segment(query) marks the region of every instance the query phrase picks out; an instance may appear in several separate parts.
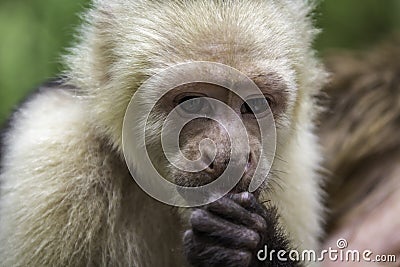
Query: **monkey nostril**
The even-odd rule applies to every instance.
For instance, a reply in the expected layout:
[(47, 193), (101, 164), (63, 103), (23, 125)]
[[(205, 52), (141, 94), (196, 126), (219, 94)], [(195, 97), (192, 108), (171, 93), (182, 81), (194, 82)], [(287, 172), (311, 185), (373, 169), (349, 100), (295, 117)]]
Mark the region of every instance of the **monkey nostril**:
[(229, 163), (229, 159), (226, 159), (216, 158), (209, 164), (205, 171), (214, 176), (215, 175), (217, 176), (224, 172), (224, 171), (227, 167)]
[(216, 155), (214, 155), (207, 150), (202, 154), (202, 157), (204, 166), (208, 166), (203, 170), (210, 175), (216, 177), (223, 173), (227, 167), (230, 161), (230, 157), (229, 159), (230, 154), (228, 153), (216, 153)]
[(252, 153), (250, 152), (247, 159), (247, 163), (245, 168), (245, 172), (249, 171), (252, 165), (252, 161), (253, 161), (252, 157)]
[(214, 161), (213, 161), (209, 164), (208, 168), (211, 170), (215, 169), (214, 168)]
[(206, 153), (203, 154), (203, 164), (204, 162), (205, 166), (207, 166), (205, 170), (208, 172), (212, 173), (213, 172), (215, 167), (216, 167), (215, 164), (215, 158), (212, 158), (210, 154), (206, 152)]

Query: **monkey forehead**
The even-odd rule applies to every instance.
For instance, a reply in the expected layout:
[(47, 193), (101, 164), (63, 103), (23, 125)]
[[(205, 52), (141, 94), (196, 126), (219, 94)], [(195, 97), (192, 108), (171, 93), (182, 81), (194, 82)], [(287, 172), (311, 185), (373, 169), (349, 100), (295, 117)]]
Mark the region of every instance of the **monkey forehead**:
[[(294, 91), (296, 88), (297, 73), (295, 63), (291, 58), (281, 55), (258, 52), (263, 55), (254, 56), (251, 51), (242, 44), (232, 43), (216, 43), (212, 41), (209, 42), (202, 40), (192, 47), (183, 49), (172, 56), (169, 49), (165, 47), (160, 47), (157, 56), (151, 58), (149, 62), (151, 66), (149, 75), (157, 74), (167, 67), (172, 67), (178, 64), (190, 62), (212, 62), (224, 64), (237, 70), (242, 73), (255, 82), (260, 89), (269, 89), (290, 91)], [(210, 75), (218, 76), (223, 84), (231, 84), (232, 80), (238, 80), (231, 77), (227, 77), (222, 73), (218, 72), (214, 73), (210, 72)], [(177, 43), (176, 46), (178, 47), (181, 45)], [(174, 41), (179, 43), (179, 40)]]
[[(285, 80), (282, 76), (275, 72), (265, 72), (261, 71), (257, 72), (246, 72), (250, 73), (246, 76), (260, 89), (260, 92), (264, 94), (271, 93), (287, 92), (293, 89), (294, 85), (290, 82), (289, 78)], [(208, 90), (225, 96), (227, 93), (227, 91), (223, 89), (230, 89), (222, 87), (219, 85), (202, 82), (195, 82), (183, 84), (173, 89), (177, 93), (189, 90), (193, 92), (199, 91), (200, 92), (206, 92), (203, 90)], [(246, 81), (241, 83), (236, 81), (234, 87), (244, 91), (248, 88), (250, 82)], [(230, 84), (230, 81), (221, 81), (220, 84)]]
[(295, 88), (296, 73), (294, 69), (293, 62), (290, 62), (290, 59), (286, 57), (278, 57), (265, 54), (264, 57), (254, 57), (250, 56), (248, 49), (241, 44), (233, 43), (218, 44), (211, 42), (200, 47), (196, 58), (199, 61), (206, 61), (222, 63), (238, 70), (255, 82), (260, 89), (273, 89), (274, 91), (285, 90), (294, 90)]

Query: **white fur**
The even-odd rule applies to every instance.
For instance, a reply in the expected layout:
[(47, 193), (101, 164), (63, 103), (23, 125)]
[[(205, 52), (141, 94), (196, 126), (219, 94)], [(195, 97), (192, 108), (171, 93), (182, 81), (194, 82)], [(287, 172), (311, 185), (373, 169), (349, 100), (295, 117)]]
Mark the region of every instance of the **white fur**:
[(311, 45), (316, 32), (309, 17), (312, 6), (305, 0), (206, 1), (96, 0), (85, 16), (86, 20), (79, 34), (79, 41), (65, 58), (67, 82), (82, 89), (74, 96), (62, 90), (44, 91), (25, 105), (15, 116), (12, 129), (8, 135), (4, 170), (1, 177), (0, 236), (0, 252), (1, 266), (81, 266), (85, 265), (108, 266), (183, 266), (179, 244), (181, 223), (172, 209), (157, 202), (146, 195), (134, 184), (121, 159), (121, 134), (123, 117), (130, 98), (144, 79), (173, 64), (198, 60), (225, 63), (244, 72), (271, 69), (282, 76), (291, 88), (292, 104), (289, 111), (293, 118), (288, 124), (292, 131), (279, 139), (278, 154), (285, 162), (276, 161), (272, 169), (284, 172), (277, 181), (282, 188), (272, 186), (273, 190), (263, 196), (277, 204), (282, 215), (281, 222), (294, 244), (301, 248), (316, 248), (321, 231), (321, 201), (320, 182), (316, 172), (320, 157), (311, 126), (316, 107), (311, 97), (322, 85), (325, 75), (314, 55)]
[[(136, 186), (119, 157), (94, 132), (87, 121), (87, 113), (80, 98), (69, 95), (66, 91), (52, 89), (39, 94), (15, 114), (15, 123), (7, 138), (8, 146), (5, 161), (5, 170), (1, 175), (2, 197), (0, 209), (0, 252), (1, 266), (162, 266), (173, 266), (181, 260), (172, 250), (178, 247), (180, 225), (169, 207), (161, 204), (149, 197)], [(177, 225), (174, 230), (166, 225)], [(164, 256), (160, 251), (169, 252)]]

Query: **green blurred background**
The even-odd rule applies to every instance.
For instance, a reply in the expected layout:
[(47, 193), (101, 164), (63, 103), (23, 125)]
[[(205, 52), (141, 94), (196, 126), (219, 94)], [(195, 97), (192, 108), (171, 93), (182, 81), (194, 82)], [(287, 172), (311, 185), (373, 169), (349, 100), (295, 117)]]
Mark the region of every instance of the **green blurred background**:
[[(89, 4), (89, 0), (0, 0), (0, 116), (0, 123), (4, 121), (13, 108), (28, 92), (47, 79), (56, 76), (62, 69), (60, 62), (60, 56), (73, 41), (74, 29), (79, 23), (79, 13)], [(323, 30), (315, 45), (322, 54), (331, 49), (341, 48), (362, 49), (372, 45), (388, 36), (392, 33), (400, 30), (400, 0), (325, 0), (318, 9), (316, 16), (318, 24)]]

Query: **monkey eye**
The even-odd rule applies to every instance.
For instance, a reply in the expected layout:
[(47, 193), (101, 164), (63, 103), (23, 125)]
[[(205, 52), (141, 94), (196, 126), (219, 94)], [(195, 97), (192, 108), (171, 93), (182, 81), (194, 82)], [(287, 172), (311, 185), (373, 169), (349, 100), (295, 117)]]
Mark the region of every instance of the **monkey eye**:
[(260, 114), (266, 111), (267, 109), (267, 104), (269, 104), (268, 98), (251, 98), (253, 99), (248, 99), (242, 104), (241, 109), (241, 113), (244, 114)]
[(185, 96), (178, 101), (178, 104), (183, 111), (190, 114), (194, 114), (199, 113), (207, 107), (208, 103), (206, 100), (203, 96)]

